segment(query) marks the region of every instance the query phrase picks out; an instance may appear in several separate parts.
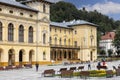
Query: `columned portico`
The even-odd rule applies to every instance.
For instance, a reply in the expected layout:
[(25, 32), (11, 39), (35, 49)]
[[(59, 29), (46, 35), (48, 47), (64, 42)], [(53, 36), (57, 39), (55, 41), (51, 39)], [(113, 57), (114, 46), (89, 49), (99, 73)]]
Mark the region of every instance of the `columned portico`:
[(56, 47), (52, 47), (51, 50), (51, 55), (50, 53), (51, 57), (51, 60), (57, 61), (70, 60), (77, 60), (78, 59), (78, 55), (77, 57), (79, 49), (80, 48), (68, 48), (60, 47), (62, 48), (57, 47), (56, 49)]

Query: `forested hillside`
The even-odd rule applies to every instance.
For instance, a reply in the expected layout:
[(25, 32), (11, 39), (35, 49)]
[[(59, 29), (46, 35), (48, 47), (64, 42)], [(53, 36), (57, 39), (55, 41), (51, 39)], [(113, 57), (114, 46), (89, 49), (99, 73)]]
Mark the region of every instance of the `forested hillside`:
[(57, 4), (52, 4), (51, 7), (50, 14), (51, 12), (50, 18), (51, 16), (51, 21), (58, 21), (56, 22), (69, 21), (74, 19), (78, 20), (79, 19), (88, 21), (96, 24), (99, 25), (98, 30), (99, 31), (104, 33), (105, 32), (113, 30), (119, 27), (120, 27), (120, 21), (115, 21), (111, 18), (110, 18), (107, 16), (100, 13), (95, 10), (96, 11), (90, 11), (88, 12), (84, 7), (82, 10), (78, 10), (73, 4), (61, 1), (62, 2), (55, 3)]

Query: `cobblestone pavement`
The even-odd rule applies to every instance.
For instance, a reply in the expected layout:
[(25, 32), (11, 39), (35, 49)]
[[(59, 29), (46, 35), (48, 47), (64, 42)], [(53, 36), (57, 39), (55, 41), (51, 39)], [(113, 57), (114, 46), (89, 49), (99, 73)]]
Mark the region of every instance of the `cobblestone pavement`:
[[(55, 70), (57, 74), (57, 71), (61, 68), (65, 67), (69, 69), (69, 68), (73, 66), (77, 67), (81, 65), (84, 65), (85, 66), (85, 70), (89, 69), (87, 68), (87, 64), (74, 64), (72, 65), (66, 65), (68, 66), (61, 65), (49, 66), (45, 66), (41, 65), (43, 66), (40, 65), (39, 67), (39, 71), (37, 72), (35, 71), (35, 67), (34, 67), (31, 69), (26, 69), (12, 70), (4, 71), (0, 71), (0, 80), (84, 80), (78, 77), (68, 78), (53, 77), (45, 77), (41, 76), (41, 73), (46, 69), (55, 69)], [(103, 78), (93, 78), (91, 77), (87, 80), (120, 80), (120, 76), (115, 76), (111, 78), (101, 77)], [(118, 66), (120, 63), (120, 61), (115, 61), (113, 62), (107, 62), (108, 68), (109, 69), (113, 69), (112, 66)], [(92, 70), (96, 70), (96, 64), (98, 63), (92, 63)]]

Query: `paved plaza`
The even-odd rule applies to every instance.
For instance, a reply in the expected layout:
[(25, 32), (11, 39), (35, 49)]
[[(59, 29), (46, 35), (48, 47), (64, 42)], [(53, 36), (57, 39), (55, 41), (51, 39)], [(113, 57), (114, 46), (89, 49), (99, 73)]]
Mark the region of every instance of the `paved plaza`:
[[(78, 64), (68, 65), (66, 66), (61, 64), (61, 65), (50, 66), (40, 65), (39, 67), (39, 71), (37, 72), (36, 73), (35, 66), (31, 69), (26, 69), (12, 70), (4, 71), (0, 71), (0, 80), (84, 80), (79, 77), (68, 78), (54, 77), (45, 77), (41, 76), (41, 74), (44, 70), (49, 69), (55, 69), (56, 71), (56, 72), (61, 68), (65, 67), (69, 69), (71, 67), (76, 67), (84, 65), (85, 66), (85, 70), (86, 70), (88, 69), (87, 64)], [(103, 78), (95, 78), (91, 77), (87, 80), (120, 80), (120, 76), (115, 76), (111, 78), (101, 77)], [(107, 62), (108, 68), (109, 69), (113, 69), (112, 66), (118, 66), (120, 62), (120, 61), (114, 61), (112, 62)], [(92, 64), (92, 70), (96, 70), (96, 68), (97, 62), (93, 63)]]

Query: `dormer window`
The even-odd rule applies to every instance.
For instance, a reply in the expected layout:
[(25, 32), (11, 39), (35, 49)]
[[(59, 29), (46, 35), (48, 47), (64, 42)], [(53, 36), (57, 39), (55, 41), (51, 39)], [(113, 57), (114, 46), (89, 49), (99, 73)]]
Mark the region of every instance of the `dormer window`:
[(77, 34), (77, 31), (75, 29), (75, 34)]
[(1, 7), (0, 10), (1, 11), (2, 11)]
[(11, 11), (10, 9), (9, 13), (13, 13), (12, 9)]
[(20, 14), (21, 15), (23, 15), (22, 11)]
[(30, 17), (33, 17), (33, 15), (30, 15)]

